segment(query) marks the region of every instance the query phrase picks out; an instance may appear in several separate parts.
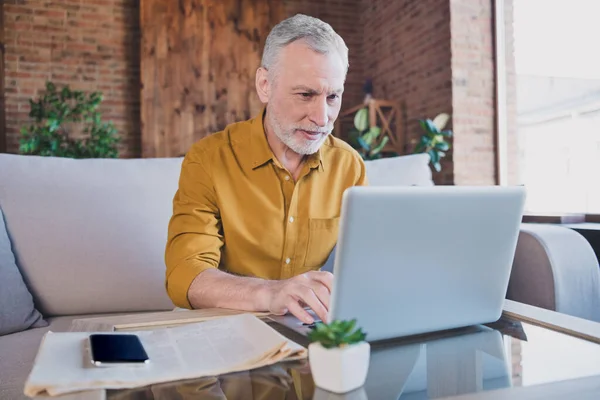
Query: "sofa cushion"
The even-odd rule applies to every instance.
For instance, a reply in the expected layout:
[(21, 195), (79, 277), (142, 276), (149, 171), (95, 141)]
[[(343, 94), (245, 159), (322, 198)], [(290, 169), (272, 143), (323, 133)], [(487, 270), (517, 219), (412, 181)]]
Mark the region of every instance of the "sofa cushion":
[(367, 176), (370, 186), (433, 186), (432, 172), (429, 163), (430, 161), (429, 154), (421, 154), (407, 155), (396, 157), (385, 158), (376, 160), (366, 161)]
[(0, 372), (2, 376), (0, 380), (0, 399), (14, 399), (27, 398), (23, 393), (24, 384), (31, 369), (40, 343), (43, 336), (47, 331), (60, 332), (68, 331), (72, 320), (79, 317), (60, 317), (48, 319), (49, 325), (43, 328), (33, 329), (0, 337)]
[(29, 330), (0, 337), (0, 399), (28, 399), (23, 392), (25, 382), (33, 366), (35, 357), (44, 334), (49, 331), (56, 332), (65, 332), (69, 331), (72, 321), (79, 318), (96, 317), (100, 315), (76, 315), (78, 316), (58, 317), (48, 319), (49, 324), (45, 327)]
[(25, 330), (31, 328), (42, 327), (48, 325), (34, 305), (32, 296), (27, 288), (15, 261), (10, 242), (5, 226), (2, 210), (0, 207), (0, 336)]
[(173, 306), (166, 293), (164, 282), (165, 273), (164, 256), (168, 225), (172, 212), (172, 198), (176, 192), (182, 159), (74, 159), (0, 154), (0, 200), (17, 263), (41, 312), (46, 316), (139, 311), (170, 310)]

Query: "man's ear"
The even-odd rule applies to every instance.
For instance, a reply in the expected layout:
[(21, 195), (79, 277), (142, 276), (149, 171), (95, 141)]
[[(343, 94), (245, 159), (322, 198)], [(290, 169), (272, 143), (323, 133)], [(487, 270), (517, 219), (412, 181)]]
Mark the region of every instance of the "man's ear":
[(269, 73), (264, 67), (260, 67), (257, 69), (255, 82), (256, 88), (260, 101), (265, 104), (268, 102), (270, 92), (271, 88), (271, 84), (269, 81)]

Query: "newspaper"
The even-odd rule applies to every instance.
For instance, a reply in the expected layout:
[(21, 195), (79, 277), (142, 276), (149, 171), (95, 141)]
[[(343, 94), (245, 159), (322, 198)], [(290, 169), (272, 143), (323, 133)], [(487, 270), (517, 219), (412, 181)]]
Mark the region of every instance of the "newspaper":
[(54, 396), (89, 390), (134, 388), (156, 383), (210, 376), (253, 369), (284, 361), (307, 358), (307, 349), (289, 340), (252, 314), (242, 314), (182, 326), (140, 331), (135, 332), (142, 342), (150, 358), (150, 363), (143, 366), (119, 367), (96, 367), (91, 362), (88, 342), (89, 332), (46, 333), (42, 341), (31, 372), (23, 388), (26, 396)]
[(140, 313), (121, 315), (89, 317), (73, 320), (69, 331), (76, 332), (91, 332), (145, 330), (169, 327), (197, 322), (201, 322), (222, 317), (243, 314), (252, 314), (258, 317), (264, 317), (270, 313), (248, 312), (218, 308), (219, 309), (198, 309), (194, 310), (182, 309), (176, 309), (177, 312), (170, 311), (146, 313)]

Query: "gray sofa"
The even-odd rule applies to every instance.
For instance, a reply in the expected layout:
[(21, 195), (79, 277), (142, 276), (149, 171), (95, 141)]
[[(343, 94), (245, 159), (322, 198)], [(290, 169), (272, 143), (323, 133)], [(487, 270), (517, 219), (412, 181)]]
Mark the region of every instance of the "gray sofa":
[[(34, 321), (21, 330), (0, 336), (0, 399), (23, 398), (23, 386), (32, 365), (40, 340), (46, 331), (67, 331), (72, 320), (83, 316), (168, 310), (174, 309), (164, 289), (164, 271), (163, 254), (171, 208), (172, 197), (176, 190), (181, 159), (103, 159), (77, 160), (0, 154), (0, 206), (16, 267), (11, 273), (14, 279), (16, 270), (22, 283), (22, 304), (13, 306), (25, 308), (29, 297), (31, 312), (22, 322)], [(538, 287), (544, 306), (585, 318), (600, 320), (597, 308), (588, 299), (598, 294), (598, 264), (587, 259), (587, 248), (576, 263), (549, 255), (538, 250), (529, 257), (516, 257), (509, 295), (517, 299)], [(433, 185), (426, 154), (367, 162), (369, 180), (372, 185)], [(588, 242), (565, 229), (554, 234), (569, 236), (569, 243), (581, 250)], [(519, 241), (518, 254), (529, 254), (529, 248), (539, 242), (524, 239)], [(0, 250), (0, 276), (8, 261), (3, 265)], [(559, 253), (561, 245), (559, 240), (552, 244)], [(8, 290), (0, 278), (0, 292)], [(13, 305), (0, 305), (11, 312)], [(582, 307), (578, 302), (590, 303)], [(543, 234), (537, 237), (543, 243)]]

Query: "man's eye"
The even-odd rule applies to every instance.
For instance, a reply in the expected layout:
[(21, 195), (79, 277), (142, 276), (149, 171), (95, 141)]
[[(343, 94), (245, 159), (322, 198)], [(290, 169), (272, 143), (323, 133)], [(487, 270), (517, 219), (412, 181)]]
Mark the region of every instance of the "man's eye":
[(307, 99), (311, 97), (311, 94), (309, 93), (300, 93), (300, 96)]
[(328, 99), (331, 101), (336, 100), (339, 96), (337, 94), (333, 94), (333, 95), (328, 96)]

